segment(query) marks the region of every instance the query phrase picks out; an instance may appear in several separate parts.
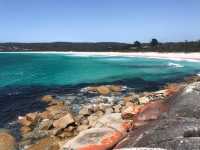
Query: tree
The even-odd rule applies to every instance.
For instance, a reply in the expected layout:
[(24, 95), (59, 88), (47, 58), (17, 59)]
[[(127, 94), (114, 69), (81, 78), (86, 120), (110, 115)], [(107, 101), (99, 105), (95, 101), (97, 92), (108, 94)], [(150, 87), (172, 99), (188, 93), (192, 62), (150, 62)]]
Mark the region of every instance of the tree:
[(200, 47), (200, 40), (197, 41), (197, 42)]
[(155, 39), (152, 39), (150, 43), (152, 47), (154, 47), (158, 46), (159, 43), (157, 39), (153, 38)]
[(141, 43), (139, 41), (135, 41), (134, 44), (134, 46), (140, 48), (141, 47)]

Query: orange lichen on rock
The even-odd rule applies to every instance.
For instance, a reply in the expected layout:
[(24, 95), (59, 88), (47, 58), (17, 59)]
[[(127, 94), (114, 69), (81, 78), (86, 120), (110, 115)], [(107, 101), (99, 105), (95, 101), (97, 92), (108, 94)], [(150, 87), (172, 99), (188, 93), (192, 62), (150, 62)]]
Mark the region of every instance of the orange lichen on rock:
[(113, 146), (119, 141), (123, 138), (123, 137), (122, 133), (115, 131), (117, 132), (114, 132), (110, 135), (109, 135), (106, 137), (102, 139), (101, 144), (107, 146), (105, 147), (109, 148)]
[(63, 150), (66, 149), (86, 150), (106, 150), (111, 148), (121, 140), (124, 138), (124, 134), (114, 129), (112, 129), (107, 127), (105, 128), (101, 127), (103, 128), (94, 128), (86, 130), (82, 132), (76, 137), (70, 141), (67, 142), (62, 148)]
[(123, 138), (123, 136), (120, 132), (116, 131), (102, 138), (102, 139), (99, 144), (92, 144), (86, 145), (82, 147), (78, 148), (78, 150), (106, 150), (113, 147), (113, 146)]
[(106, 150), (105, 146), (103, 145), (90, 145), (82, 148), (76, 149), (79, 150)]
[(181, 85), (177, 84), (167, 84), (169, 85), (165, 86), (165, 88), (167, 91), (166, 92), (166, 96), (171, 96), (175, 94), (180, 91), (183, 87)]
[(121, 126), (121, 128), (125, 129), (127, 131), (129, 128), (130, 130), (131, 124), (131, 122), (124, 122)]
[(154, 101), (156, 102), (151, 102), (147, 104), (140, 108), (140, 110), (138, 114), (133, 117), (133, 126), (136, 127), (145, 125), (148, 121), (155, 120), (159, 118), (161, 114), (168, 111), (168, 106), (165, 105), (168, 105), (160, 101)]
[(144, 106), (142, 105), (136, 105), (134, 106), (130, 106), (126, 107), (124, 110), (123, 109), (121, 114), (123, 119), (132, 119), (133, 117), (134, 116), (140, 112), (140, 109)]

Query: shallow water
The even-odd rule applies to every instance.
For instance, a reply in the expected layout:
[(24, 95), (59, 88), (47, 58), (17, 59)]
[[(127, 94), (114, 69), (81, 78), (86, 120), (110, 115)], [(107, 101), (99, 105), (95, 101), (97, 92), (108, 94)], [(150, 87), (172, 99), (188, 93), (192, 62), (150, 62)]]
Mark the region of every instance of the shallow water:
[(41, 86), (74, 85), (76, 84), (85, 83), (110, 82), (122, 79), (141, 78), (145, 80), (152, 81), (158, 81), (164, 79), (169, 79), (174, 78), (178, 76), (183, 76), (189, 74), (196, 73), (200, 70), (199, 67), (199, 63), (183, 61), (177, 61), (157, 59), (143, 58), (114, 57), (86, 57), (72, 56), (61, 54), (33, 54), (21, 53), (17, 54), (7, 53), (0, 53), (0, 87), (13, 86), (34, 86), (32, 85)]
[(44, 105), (39, 101), (38, 97), (46, 93), (55, 93), (68, 92), (77, 88), (85, 84), (99, 84), (108, 83), (125, 84), (136, 89), (151, 90), (158, 88), (167, 82), (177, 81), (189, 75), (200, 73), (200, 62), (178, 61), (146, 58), (122, 57), (105, 57), (89, 56), (91, 57), (74, 56), (63, 54), (40, 54), (18, 53), (0, 53), (0, 118), (2, 118), (0, 122), (0, 127), (5, 127), (7, 123), (14, 119), (19, 115), (21, 115), (27, 112), (43, 109)]

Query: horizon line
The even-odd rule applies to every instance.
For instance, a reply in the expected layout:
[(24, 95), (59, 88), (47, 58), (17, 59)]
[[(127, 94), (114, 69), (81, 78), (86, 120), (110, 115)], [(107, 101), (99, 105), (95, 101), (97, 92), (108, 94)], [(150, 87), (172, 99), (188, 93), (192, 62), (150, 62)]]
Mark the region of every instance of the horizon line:
[[(128, 44), (132, 44), (136, 41), (138, 41), (145, 44), (146, 43), (150, 43), (151, 40), (154, 39), (154, 38), (153, 37), (150, 41), (149, 39), (149, 42), (144, 41), (136, 40), (131, 41), (133, 42), (117, 41), (0, 41), (0, 44), (7, 43), (24, 43), (28, 44), (35, 43), (119, 43)], [(190, 42), (199, 42), (200, 40), (200, 39), (192, 40), (183, 40), (177, 41), (179, 40), (169, 41), (161, 41), (157, 38), (155, 38), (156, 39), (157, 39), (159, 43), (175, 43)]]

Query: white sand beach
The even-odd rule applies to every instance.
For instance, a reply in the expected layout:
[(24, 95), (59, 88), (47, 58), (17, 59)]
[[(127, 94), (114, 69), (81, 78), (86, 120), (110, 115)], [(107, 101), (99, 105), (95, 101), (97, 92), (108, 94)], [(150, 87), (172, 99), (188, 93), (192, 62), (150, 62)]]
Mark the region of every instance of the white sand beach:
[(31, 51), (29, 52), (0, 52), (1, 53), (26, 53), (51, 54), (58, 54), (71, 55), (75, 56), (90, 57), (94, 56), (105, 57), (143, 57), (150, 58), (165, 59), (169, 59), (179, 61), (183, 60), (190, 61), (200, 61), (200, 53), (168, 53), (150, 52), (65, 52), (49, 51), (37, 52)]
[(183, 60), (200, 61), (200, 53), (167, 53), (151, 52), (63, 52), (63, 53), (71, 55), (86, 56), (107, 56), (128, 57), (143, 57), (154, 58), (165, 59), (182, 60)]

